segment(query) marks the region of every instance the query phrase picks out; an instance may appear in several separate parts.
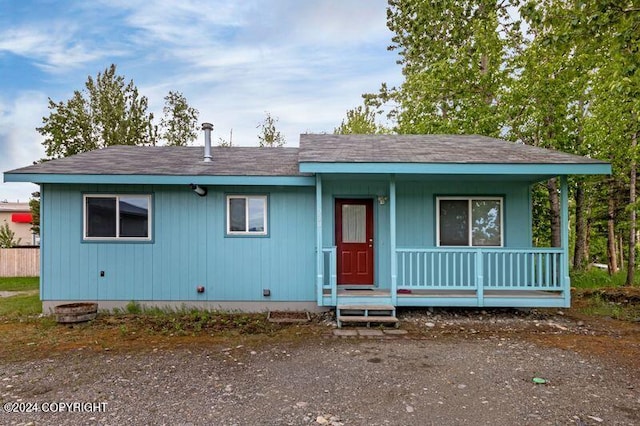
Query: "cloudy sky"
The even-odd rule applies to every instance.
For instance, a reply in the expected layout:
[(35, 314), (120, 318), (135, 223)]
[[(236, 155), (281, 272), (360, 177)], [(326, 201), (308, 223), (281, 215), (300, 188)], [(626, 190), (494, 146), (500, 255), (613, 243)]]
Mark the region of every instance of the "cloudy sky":
[[(385, 26), (386, 0), (266, 0), (220, 1), (118, 0), (66, 1), (62, 0), (0, 0), (0, 172), (28, 165), (44, 156), (41, 135), (35, 131), (47, 113), (47, 97), (60, 102), (69, 99), (74, 89), (82, 89), (88, 75), (94, 76), (112, 63), (118, 65), (118, 73), (135, 82), (141, 93), (149, 98), (150, 110), (159, 116), (168, 90), (180, 91), (200, 113), (200, 120), (214, 123), (214, 142), (220, 137), (227, 139), (233, 129), (233, 145), (257, 145), (257, 127), (267, 111), (279, 118), (278, 129), (283, 132), (288, 146), (297, 146), (299, 134), (305, 132), (331, 132), (345, 116), (346, 110), (361, 104), (361, 94), (377, 91), (381, 83), (397, 84), (402, 78), (395, 53), (386, 51), (392, 35)], [(0, 200), (25, 201), (36, 187), (30, 184), (0, 183)]]

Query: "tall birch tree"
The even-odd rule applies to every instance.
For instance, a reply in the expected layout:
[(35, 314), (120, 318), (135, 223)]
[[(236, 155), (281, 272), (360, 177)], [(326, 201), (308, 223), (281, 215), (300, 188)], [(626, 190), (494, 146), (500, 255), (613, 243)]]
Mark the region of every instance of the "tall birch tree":
[(458, 0), (448, 0), (436, 2), (421, 0), (389, 0), (387, 25), (394, 34), (389, 49), (398, 52), (400, 63), (405, 80), (399, 88), (390, 88), (384, 84), (378, 94), (364, 96), (370, 106), (390, 102), (396, 107), (391, 110), (391, 117), (398, 121), (395, 129), (399, 133), (466, 133), (499, 136), (501, 129), (500, 96), (510, 76), (504, 60), (512, 51), (518, 40), (518, 22), (509, 14), (509, 7), (518, 1)]

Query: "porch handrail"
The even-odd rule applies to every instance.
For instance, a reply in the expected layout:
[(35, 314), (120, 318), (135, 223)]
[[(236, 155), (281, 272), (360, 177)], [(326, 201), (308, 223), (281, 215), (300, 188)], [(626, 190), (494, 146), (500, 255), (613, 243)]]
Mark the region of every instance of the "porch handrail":
[(494, 247), (478, 248), (452, 248), (448, 247), (414, 248), (401, 247), (396, 249), (398, 268), (398, 289), (409, 289), (476, 290), (480, 292), (493, 289), (498, 290), (564, 290), (562, 274), (565, 251), (561, 248), (498, 248)]
[(471, 247), (467, 248), (463, 247), (398, 247), (395, 252), (443, 252), (447, 251), (468, 252), (476, 252), (480, 251), (487, 252), (489, 251), (523, 253), (527, 252), (540, 252), (559, 253), (563, 252), (563, 249), (558, 247), (544, 247), (522, 248), (498, 247)]
[(337, 250), (336, 246), (322, 247), (323, 259), (323, 270), (322, 272), (323, 276), (321, 293), (324, 295), (324, 290), (329, 290), (330, 292), (332, 305), (335, 305), (337, 300), (337, 259), (336, 254)]

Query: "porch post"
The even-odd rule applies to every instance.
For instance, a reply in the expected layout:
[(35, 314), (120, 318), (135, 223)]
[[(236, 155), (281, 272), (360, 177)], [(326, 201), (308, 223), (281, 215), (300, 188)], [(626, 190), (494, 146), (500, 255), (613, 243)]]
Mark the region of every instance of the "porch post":
[(562, 175), (560, 180), (561, 182), (561, 204), (560, 208), (561, 230), (561, 246), (563, 251), (560, 270), (563, 281), (564, 296), (565, 302), (565, 307), (570, 307), (571, 299), (570, 288), (571, 290), (568, 261), (569, 263), (569, 223), (568, 200), (568, 180), (566, 175)]
[(475, 253), (475, 266), (476, 280), (477, 298), (478, 306), (483, 308), (484, 304), (484, 263), (483, 254), (481, 250), (477, 250)]
[(396, 242), (396, 189), (395, 174), (390, 174), (389, 195), (390, 217), (390, 245), (391, 257), (390, 261), (391, 273), (391, 297), (392, 303), (395, 307), (397, 304), (397, 265)]
[(323, 306), (323, 286), (324, 276), (323, 278), (324, 270), (323, 248), (322, 237), (322, 182), (320, 174), (316, 174), (316, 248), (316, 268), (317, 302), (318, 306)]

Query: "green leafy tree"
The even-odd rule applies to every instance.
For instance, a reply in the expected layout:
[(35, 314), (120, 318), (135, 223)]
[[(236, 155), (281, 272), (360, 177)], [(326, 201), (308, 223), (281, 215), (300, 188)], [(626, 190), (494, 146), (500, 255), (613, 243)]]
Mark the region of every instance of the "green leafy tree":
[[(618, 74), (625, 68), (628, 58), (609, 57), (610, 61), (601, 64), (595, 77), (593, 87), (593, 102), (591, 108), (591, 115), (587, 122), (587, 141), (599, 147), (612, 163), (613, 174), (610, 180), (607, 203), (609, 207), (608, 214), (608, 244), (613, 272), (617, 267), (615, 256), (616, 232), (622, 232), (627, 235), (627, 285), (633, 285), (635, 278), (637, 199), (638, 134), (640, 133), (639, 109), (634, 100), (640, 97), (640, 86), (637, 75), (628, 78)], [(622, 190), (628, 194), (623, 198), (619, 195)], [(624, 211), (618, 212), (621, 205), (625, 206)]]
[[(600, 130), (606, 129), (608, 135), (604, 136), (602, 132), (596, 132), (604, 143), (618, 152), (623, 167), (618, 168), (620, 179), (626, 183), (628, 188), (628, 204), (626, 209), (628, 224), (627, 230), (628, 252), (626, 285), (630, 286), (635, 284), (637, 224), (637, 208), (638, 139), (640, 132), (640, 7), (632, 8), (629, 3), (624, 5), (599, 2), (592, 12), (590, 22), (584, 24), (587, 28), (597, 26), (611, 42), (603, 55), (601, 49), (594, 48), (594, 53), (600, 53), (599, 57), (604, 60), (598, 66), (598, 78), (594, 87), (594, 120), (601, 121)], [(622, 177), (626, 175), (628, 179)]]
[(229, 135), (229, 139), (228, 140), (221, 137), (218, 138), (218, 146), (221, 147), (232, 147), (233, 145), (233, 129), (230, 129)]
[(163, 116), (160, 122), (160, 135), (167, 145), (176, 146), (184, 146), (195, 140), (198, 135), (198, 118), (199, 114), (198, 110), (190, 106), (182, 93), (170, 91), (165, 98), (165, 105), (163, 109)]
[(341, 125), (334, 129), (334, 134), (369, 134), (384, 133), (384, 128), (376, 123), (376, 112), (371, 109), (369, 105), (365, 105), (363, 106), (359, 106), (353, 109), (347, 110), (346, 114), (346, 118), (342, 120)]
[(5, 221), (4, 225), (0, 226), (0, 248), (11, 248), (16, 246), (20, 244), (21, 239), (15, 240), (15, 232), (11, 230)]
[(48, 158), (59, 158), (112, 145), (134, 145), (155, 144), (157, 140), (157, 132), (153, 123), (153, 113), (147, 113), (148, 101), (146, 97), (140, 95), (132, 80), (127, 83), (124, 77), (116, 74), (116, 66), (112, 64), (95, 78), (89, 76), (82, 91), (76, 90), (69, 101), (57, 103), (49, 99), (50, 115), (43, 118), (43, 126), (36, 129), (45, 137), (44, 144)]
[(266, 116), (263, 122), (262, 122), (255, 127), (261, 130), (258, 135), (259, 145), (261, 147), (282, 147), (285, 143), (285, 139), (281, 132), (276, 128), (276, 124), (278, 121), (277, 117), (272, 117), (270, 113), (266, 111)]
[(506, 1), (498, 2), (486, 0), (448, 0), (436, 2), (425, 0), (389, 0), (387, 26), (394, 34), (389, 49), (397, 51), (405, 80), (399, 88), (388, 88), (384, 83), (378, 94), (364, 96), (368, 105), (376, 107), (389, 103), (393, 105), (389, 116), (397, 121), (397, 132), (402, 133), (471, 133), (498, 136), (501, 129), (500, 96), (511, 74), (503, 59), (512, 52), (518, 33), (518, 22), (512, 19), (509, 10), (512, 2)]
[[(422, 0), (389, 0), (387, 25), (394, 34), (390, 48), (398, 52), (404, 80), (399, 87), (389, 87), (383, 83), (378, 93), (364, 95), (366, 105), (379, 111), (388, 107), (398, 133), (475, 133), (506, 138), (537, 146), (555, 149), (612, 161), (614, 173), (608, 181), (589, 178), (572, 178), (570, 193), (574, 198), (574, 268), (582, 267), (591, 257), (590, 248), (602, 255), (602, 237), (591, 246), (589, 239), (596, 232), (606, 232), (609, 262), (614, 271), (620, 250), (620, 235), (627, 235), (627, 284), (634, 282), (636, 248), (638, 136), (640, 129), (640, 7), (635, 1), (596, 0), (589, 2), (566, 0), (507, 0), (499, 2), (484, 0), (448, 0), (437, 2)], [(560, 243), (559, 190), (556, 180), (552, 179), (533, 191), (535, 209), (534, 236), (539, 243), (556, 245)]]
[(94, 77), (89, 76), (83, 90), (76, 90), (70, 100), (57, 102), (49, 99), (49, 115), (43, 118), (43, 126), (36, 129), (46, 138), (43, 143), (48, 159), (64, 157), (113, 145), (156, 145), (161, 139), (168, 145), (186, 145), (197, 137), (198, 111), (189, 105), (185, 97), (179, 92), (170, 91), (165, 98), (165, 104), (159, 127), (154, 124), (154, 115), (148, 111), (148, 98), (140, 95), (133, 81), (126, 82), (125, 77), (117, 74), (116, 65), (112, 65)]
[(227, 140), (223, 138), (219, 137), (221, 138), (218, 138), (218, 146), (221, 147), (233, 147), (232, 140)]
[(32, 224), (31, 229), (32, 233), (37, 234), (35, 235), (40, 235), (40, 193), (41, 192), (37, 191), (32, 193), (29, 202), (30, 211), (32, 216)]
[(598, 155), (611, 161), (613, 170), (605, 196), (601, 197), (608, 207), (608, 224), (607, 229), (610, 272), (617, 269), (616, 258), (616, 233), (627, 235), (627, 286), (635, 283), (637, 218), (637, 191), (638, 135), (640, 131), (640, 7), (636, 1), (625, 2), (606, 0), (596, 0), (589, 2), (577, 2), (556, 0), (549, 5), (556, 11), (556, 25), (560, 30), (558, 34), (578, 41), (572, 55), (588, 59), (590, 65), (586, 70), (589, 77), (589, 111), (585, 120), (584, 143), (596, 150)]
[[(583, 137), (582, 130), (587, 102), (588, 74), (589, 62), (573, 54), (577, 46), (571, 38), (560, 36), (561, 27), (558, 22), (558, 14), (552, 5), (533, 2), (529, 2), (519, 11), (528, 29), (527, 37), (522, 38), (517, 55), (512, 56), (509, 60), (509, 68), (517, 71), (517, 78), (511, 79), (509, 89), (502, 98), (507, 116), (505, 121), (508, 137), (532, 145), (582, 154), (580, 147)], [(550, 224), (550, 246), (559, 247), (561, 242), (559, 186), (555, 178), (546, 182), (546, 192), (548, 199), (548, 216)], [(584, 206), (582, 182), (578, 182), (576, 192), (576, 229), (580, 231), (576, 233), (576, 246), (579, 253), (586, 237), (583, 227), (584, 221), (582, 213)]]

